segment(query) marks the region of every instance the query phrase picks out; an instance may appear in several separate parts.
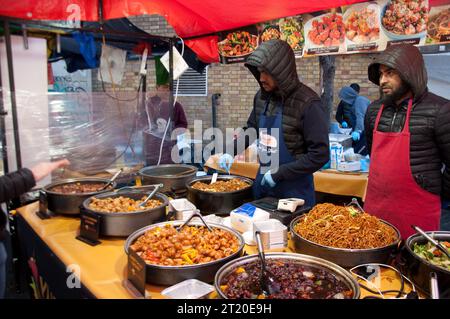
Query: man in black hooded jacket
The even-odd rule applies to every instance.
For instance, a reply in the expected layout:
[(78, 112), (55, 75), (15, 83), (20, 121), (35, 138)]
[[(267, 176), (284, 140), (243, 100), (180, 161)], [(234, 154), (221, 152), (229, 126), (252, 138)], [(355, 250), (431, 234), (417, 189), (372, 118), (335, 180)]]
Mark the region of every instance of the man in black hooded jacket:
[[(270, 40), (261, 44), (248, 58), (245, 65), (255, 77), (261, 87), (254, 97), (253, 108), (247, 122), (247, 128), (256, 130), (259, 145), (257, 150), (267, 152), (267, 148), (274, 155), (279, 156), (279, 165), (262, 167), (254, 184), (255, 197), (272, 196), (280, 198), (295, 197), (303, 198), (309, 206), (315, 203), (314, 195), (313, 174), (329, 161), (328, 115), (318, 96), (312, 89), (301, 83), (298, 77), (294, 53), (287, 42), (280, 40)], [(224, 154), (219, 162), (222, 167), (228, 170), (233, 158), (228, 154)], [(266, 142), (272, 140), (269, 131), (279, 131), (279, 136), (268, 146)], [(249, 140), (246, 146), (254, 142)], [(261, 161), (262, 156), (259, 152), (260, 165)]]
[[(367, 144), (371, 157), (371, 163), (365, 207), (368, 212), (390, 221), (401, 230), (402, 236), (406, 237), (415, 232), (410, 226), (414, 223), (427, 230), (438, 230), (441, 200), (450, 199), (450, 102), (444, 98), (429, 92), (427, 88), (427, 75), (422, 55), (417, 47), (409, 45), (396, 45), (388, 48), (377, 57), (368, 67), (368, 79), (380, 87), (380, 99), (370, 105), (365, 117), (365, 123)], [(385, 146), (395, 140), (392, 148)], [(405, 152), (399, 152), (403, 145), (405, 146)]]

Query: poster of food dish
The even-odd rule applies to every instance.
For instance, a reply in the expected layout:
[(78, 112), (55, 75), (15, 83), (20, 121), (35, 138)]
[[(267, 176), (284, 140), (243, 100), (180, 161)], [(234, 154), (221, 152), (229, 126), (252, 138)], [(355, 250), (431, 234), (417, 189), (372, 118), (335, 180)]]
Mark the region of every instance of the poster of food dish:
[(427, 23), (429, 15), (429, 7), (428, 0), (380, 0), (378, 3), (381, 9), (381, 29), (386, 39), (386, 45), (388, 46), (403, 43), (417, 45), (424, 45), (425, 43), (427, 32)]
[(346, 51), (349, 53), (375, 51), (379, 50), (380, 44), (380, 6), (375, 2), (366, 2), (348, 6), (347, 6), (342, 9), (343, 13), (343, 21), (345, 29), (345, 33)]
[[(430, 7), (428, 23), (427, 24), (427, 33), (426, 44), (431, 44), (446, 43), (450, 42), (450, 1), (447, 1), (448, 5), (434, 6)], [(433, 5), (433, 2), (430, 3)]]
[(220, 61), (225, 64), (245, 62), (250, 54), (257, 48), (259, 41), (258, 33), (256, 25), (219, 34), (218, 50), (219, 50)]
[(346, 52), (345, 33), (345, 27), (342, 14), (341, 14), (340, 9), (333, 9), (328, 11), (324, 11), (310, 15), (311, 14), (303, 15), (304, 21), (306, 21), (304, 26), (305, 44), (303, 56), (328, 55), (331, 54), (342, 54)]
[(272, 39), (280, 39), (286, 41), (290, 45), (294, 52), (296, 57), (300, 57), (302, 56), (304, 41), (305, 43), (303, 32), (303, 24), (301, 16), (297, 16), (293, 17), (288, 17), (280, 19), (274, 20), (259, 24), (257, 27), (259, 35), (259, 43), (263, 43)]

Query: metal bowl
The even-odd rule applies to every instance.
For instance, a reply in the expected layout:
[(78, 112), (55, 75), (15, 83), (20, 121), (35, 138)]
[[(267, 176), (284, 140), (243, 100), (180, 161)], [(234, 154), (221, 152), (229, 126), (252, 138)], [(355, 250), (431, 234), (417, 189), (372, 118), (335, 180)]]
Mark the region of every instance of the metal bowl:
[(143, 167), (139, 172), (140, 177), (141, 175), (143, 185), (158, 184), (162, 183), (164, 186), (159, 190), (162, 192), (173, 192), (179, 190), (185, 190), (187, 182), (191, 181), (196, 175), (198, 169), (194, 166), (182, 164), (166, 164), (162, 165)]
[[(173, 285), (188, 279), (197, 279), (204, 282), (213, 282), (215, 274), (219, 268), (228, 262), (242, 255), (245, 244), (243, 237), (236, 231), (228, 227), (219, 224), (209, 223), (207, 224), (213, 228), (219, 228), (228, 231), (237, 237), (240, 243), (238, 251), (231, 255), (224, 258), (206, 263), (182, 266), (167, 266), (146, 264), (146, 277), (147, 283), (166, 286)], [(128, 237), (125, 243), (125, 251), (128, 255), (129, 248), (135, 240), (147, 231), (156, 227), (163, 227), (168, 224), (171, 224), (175, 227), (182, 225), (185, 221), (174, 221), (170, 222), (164, 222), (145, 227), (135, 232)], [(202, 222), (193, 221), (188, 225), (201, 226), (205, 226)]]
[[(109, 182), (109, 179), (101, 178), (75, 178), (71, 179), (60, 180), (56, 182), (47, 185), (42, 189), (45, 193), (46, 198), (49, 210), (53, 212), (58, 214), (69, 215), (78, 215), (80, 212), (80, 206), (82, 205), (83, 201), (92, 196), (112, 191), (108, 189), (102, 191), (86, 193), (70, 194), (65, 194), (52, 191), (52, 188), (62, 185), (67, 184), (82, 182), (83, 183), (103, 183), (105, 184)], [(116, 188), (116, 184), (114, 181), (112, 184), (112, 188)]]
[[(358, 283), (351, 274), (350, 272), (329, 261), (317, 257), (293, 253), (265, 253), (266, 259), (273, 259), (294, 260), (306, 265), (320, 268), (324, 268), (332, 273), (346, 283), (349, 288), (353, 291), (353, 299), (358, 299), (360, 295), (360, 289)], [(216, 290), (221, 298), (228, 299), (222, 291), (220, 287), (225, 277), (237, 268), (249, 263), (259, 260), (259, 255), (251, 255), (249, 256), (245, 256), (229, 262), (218, 270), (215, 277), (214, 283)]]
[(396, 251), (401, 241), (398, 229), (391, 224), (381, 219), (381, 221), (395, 229), (398, 239), (388, 246), (370, 249), (351, 249), (330, 247), (318, 244), (308, 240), (302, 237), (294, 231), (294, 226), (306, 216), (302, 215), (292, 220), (290, 227), (292, 235), (292, 239), (294, 243), (295, 251), (299, 253), (320, 257), (337, 264), (345, 268), (351, 268), (358, 265), (368, 263), (387, 263), (392, 258), (392, 254)]
[(166, 220), (166, 208), (168, 205), (169, 200), (164, 194), (156, 193), (153, 197), (153, 199), (157, 199), (163, 202), (161, 206), (154, 208), (131, 212), (115, 212), (109, 213), (92, 210), (89, 206), (94, 197), (99, 199), (111, 197), (113, 198), (121, 196), (131, 198), (135, 200), (139, 200), (144, 196), (149, 195), (145, 192), (139, 191), (128, 191), (126, 192), (110, 192), (90, 197), (83, 202), (83, 208), (87, 211), (101, 216), (100, 221), (100, 235), (107, 236), (112, 236), (125, 237), (139, 229), (148, 225)]
[(245, 177), (232, 175), (222, 175), (217, 178), (217, 180), (228, 180), (236, 178), (240, 179), (248, 183), (249, 187), (233, 192), (208, 192), (192, 188), (194, 183), (199, 181), (209, 183), (211, 182), (212, 176), (205, 176), (196, 178), (186, 184), (187, 192), (187, 197), (204, 215), (208, 214), (229, 215), (232, 210), (244, 204), (253, 200), (253, 194), (252, 190), (253, 180)]
[[(410, 236), (406, 241), (401, 255), (403, 260), (401, 267), (402, 272), (406, 274), (418, 287), (428, 295), (430, 295), (430, 273), (434, 271), (437, 275), (437, 278), (440, 298), (450, 299), (450, 271), (431, 263), (430, 262), (414, 253), (413, 248), (414, 244), (425, 244), (427, 241), (421, 234), (417, 233)], [(425, 232), (432, 237), (436, 240), (441, 241), (450, 241), (450, 232), (446, 231), (437, 231), (435, 232)]]

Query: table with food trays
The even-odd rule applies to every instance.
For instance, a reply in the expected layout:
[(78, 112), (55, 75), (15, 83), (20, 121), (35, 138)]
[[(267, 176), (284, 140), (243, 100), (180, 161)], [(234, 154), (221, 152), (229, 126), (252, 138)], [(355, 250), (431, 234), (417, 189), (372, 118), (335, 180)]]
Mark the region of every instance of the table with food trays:
[[(58, 216), (45, 220), (40, 219), (36, 214), (38, 203), (34, 203), (17, 209), (19, 231), (25, 254), (28, 258), (28, 264), (33, 261), (40, 272), (38, 279), (41, 285), (47, 283), (50, 292), (54, 286), (65, 286), (51, 293), (57, 298), (77, 297), (108, 298), (120, 299), (125, 298), (135, 298), (139, 296), (127, 280), (127, 256), (124, 249), (125, 245), (125, 238), (101, 238), (101, 244), (94, 246), (90, 246), (75, 238), (79, 232), (80, 222), (78, 218), (67, 216)], [(382, 290), (398, 290), (400, 286), (400, 280), (396, 273), (389, 269), (382, 269), (382, 274), (380, 278)], [(150, 297), (155, 299), (164, 298), (161, 292), (168, 286), (162, 286), (147, 284), (146, 289)], [(77, 289), (64, 289), (74, 269), (81, 282), (81, 286), (78, 293), (74, 293)], [(252, 255), (256, 253), (256, 247), (246, 245), (244, 249), (246, 254)], [(37, 254), (43, 250), (36, 247), (40, 245), (47, 246), (49, 253)], [(293, 252), (293, 242), (290, 240), (285, 252)], [(361, 298), (373, 294), (361, 289)], [(59, 265), (51, 268), (47, 258), (52, 258), (54, 263)], [(407, 282), (405, 292), (412, 290)], [(41, 268), (44, 264), (48, 265), (48, 270)], [(214, 292), (209, 297), (215, 297)]]
[[(266, 251), (266, 261), (272, 277), (277, 278), (276, 289), (265, 287), (266, 281), (260, 280), (258, 250), (233, 226), (220, 217), (218, 222), (205, 221), (204, 215), (216, 214), (224, 217), (234, 208), (251, 201), (252, 179), (226, 175), (217, 177), (219, 182), (212, 182), (212, 176), (192, 178), (184, 182), (187, 197), (197, 208), (188, 220), (170, 220), (169, 207), (173, 203), (164, 193), (156, 192), (161, 185), (115, 190), (100, 188), (92, 192), (92, 185), (100, 183), (106, 186), (107, 180), (92, 179), (59, 181), (43, 188), (44, 195), (39, 201), (17, 209), (15, 225), (18, 235), (23, 259), (29, 267), (35, 297), (86, 298), (139, 298), (144, 290), (152, 298), (163, 298), (163, 289), (189, 279), (197, 279), (215, 286), (209, 297), (236, 298), (381, 298), (415, 296), (408, 293), (416, 287), (404, 274), (411, 275), (412, 281), (426, 292), (430, 293), (430, 272), (438, 279), (443, 297), (450, 290), (449, 271), (431, 263), (429, 259), (438, 255), (421, 246), (427, 241), (419, 235), (411, 236), (400, 251), (400, 234), (394, 226), (362, 211), (358, 205), (346, 207), (325, 203), (319, 204), (286, 222), (276, 221), (284, 224), (282, 244), (274, 251)], [(435, 238), (445, 242), (449, 240), (449, 233), (437, 233)], [(72, 186), (85, 188), (86, 192), (69, 190)], [(152, 192), (152, 202), (141, 203)], [(254, 211), (245, 218), (256, 217)], [(191, 175), (192, 169), (183, 167)], [(177, 177), (184, 178), (182, 174), (176, 173)], [(391, 263), (397, 268), (384, 264)]]

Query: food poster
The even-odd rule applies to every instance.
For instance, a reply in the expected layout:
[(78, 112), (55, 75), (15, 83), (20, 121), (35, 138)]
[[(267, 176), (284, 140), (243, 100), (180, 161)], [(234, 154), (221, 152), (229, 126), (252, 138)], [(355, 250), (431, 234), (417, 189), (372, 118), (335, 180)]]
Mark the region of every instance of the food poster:
[(342, 54), (346, 52), (345, 33), (345, 29), (342, 12), (340, 8), (303, 15), (303, 19), (305, 22), (304, 26), (305, 44), (303, 56), (307, 56), (337, 54)]
[(345, 35), (346, 51), (349, 53), (376, 51), (380, 49), (380, 22), (380, 6), (375, 2), (365, 2), (343, 7), (342, 9), (343, 13), (343, 21), (345, 29)]
[(294, 52), (296, 57), (301, 57), (303, 52), (304, 40), (302, 16), (296, 16), (292, 17), (287, 17), (280, 19), (269, 21), (264, 23), (258, 24), (259, 44), (272, 39), (280, 39), (286, 41), (290, 45)]
[(446, 43), (450, 42), (450, 0), (445, 1), (430, 1), (430, 8), (428, 21), (427, 26), (427, 33), (426, 44), (430, 45), (442, 43)]
[(378, 3), (381, 9), (381, 15), (380, 17), (382, 34), (387, 46), (406, 43), (406, 44), (421, 45), (425, 44), (427, 33), (427, 24), (429, 13), (429, 7), (428, 0), (380, 0)]
[(231, 31), (219, 33), (219, 41), (218, 46), (220, 59), (221, 63), (227, 64), (234, 63), (238, 63), (245, 62), (250, 54), (257, 48), (258, 44), (258, 30), (256, 25), (246, 27)]

